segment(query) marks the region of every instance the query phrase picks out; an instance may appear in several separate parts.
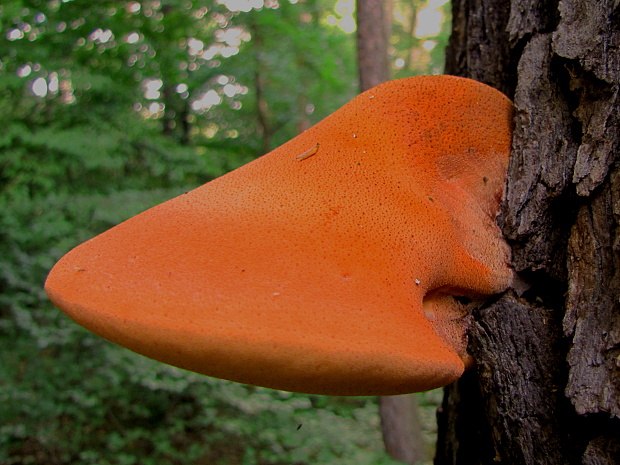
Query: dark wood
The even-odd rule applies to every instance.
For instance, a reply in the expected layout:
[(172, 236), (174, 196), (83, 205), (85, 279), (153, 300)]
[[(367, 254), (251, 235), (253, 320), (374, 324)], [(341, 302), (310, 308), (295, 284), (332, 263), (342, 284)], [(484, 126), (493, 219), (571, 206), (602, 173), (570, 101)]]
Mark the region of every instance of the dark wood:
[[(506, 197), (499, 222), (513, 250), (513, 262), (519, 285), (475, 313), (475, 321), (470, 331), (470, 351), (479, 363), (476, 369), (447, 390), (439, 418), (440, 432), (436, 464), (619, 464), (620, 460), (620, 174), (620, 2), (613, 0), (573, 0), (551, 1), (517, 0), (453, 0), (454, 30), (447, 57), (447, 72), (488, 83), (514, 99), (516, 111), (513, 152), (509, 169)], [(470, 447), (473, 439), (480, 447)]]
[(496, 0), (452, 0), (453, 18), (453, 29), (446, 53), (446, 74), (468, 77), (495, 87), (511, 97), (514, 89), (515, 73), (515, 67), (511, 56), (508, 35), (506, 29), (509, 11), (507, 3)]
[(495, 457), (490, 425), (487, 418), (484, 414), (485, 407), (476, 372), (472, 370), (466, 372), (457, 382), (445, 388), (443, 402), (438, 411), (438, 446), (436, 452), (435, 463), (442, 464), (477, 465), (491, 463)]

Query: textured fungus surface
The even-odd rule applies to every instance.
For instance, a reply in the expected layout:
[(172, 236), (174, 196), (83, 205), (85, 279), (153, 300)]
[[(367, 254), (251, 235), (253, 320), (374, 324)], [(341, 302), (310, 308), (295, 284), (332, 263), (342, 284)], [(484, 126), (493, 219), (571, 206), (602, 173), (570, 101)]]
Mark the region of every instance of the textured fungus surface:
[(512, 104), (501, 93), (473, 81), (445, 75), (394, 80), (365, 92), (320, 123), (274, 151), (233, 172), (141, 214), (74, 249), (58, 262), (45, 284), (52, 301), (77, 322), (108, 339), (150, 357), (211, 376), (292, 391), (342, 395), (398, 394), (434, 388), (456, 380), (464, 369), (466, 320), (461, 303), (452, 296), (475, 297), (499, 292), (509, 284), (508, 251), (494, 222), (503, 191), (511, 137)]

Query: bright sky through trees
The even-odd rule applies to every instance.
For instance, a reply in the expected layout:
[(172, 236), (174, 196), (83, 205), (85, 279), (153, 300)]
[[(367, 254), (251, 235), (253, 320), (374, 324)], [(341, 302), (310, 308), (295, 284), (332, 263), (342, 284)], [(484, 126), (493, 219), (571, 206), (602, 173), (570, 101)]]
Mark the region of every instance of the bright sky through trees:
[[(181, 69), (179, 75), (196, 72), (204, 65), (217, 69), (221, 64), (221, 60), (233, 57), (239, 53), (243, 45), (252, 41), (252, 33), (245, 24), (235, 24), (237, 16), (260, 10), (279, 10), (282, 6), (278, 0), (217, 0), (230, 14), (212, 13), (209, 7), (198, 7), (186, 2), (190, 9), (186, 11), (197, 21), (203, 21), (209, 16), (216, 22), (210, 41), (205, 37), (188, 36), (179, 38), (178, 44), (187, 56), (177, 64)], [(141, 2), (130, 1), (124, 4), (124, 13), (152, 24), (150, 30), (107, 27), (102, 24), (77, 40), (75, 46), (77, 50), (96, 47), (100, 55), (123, 44), (134, 47), (134, 51), (127, 57), (126, 65), (147, 71), (149, 60), (155, 59), (156, 48), (149, 38), (151, 31), (165, 33), (164, 10), (160, 1), (156, 0)], [(395, 26), (402, 25), (403, 30), (413, 30), (414, 37), (422, 40), (414, 51), (409, 43), (411, 56), (407, 57), (397, 51), (400, 36), (394, 36), (395, 45), (392, 62), (395, 69), (405, 71), (414, 63), (429, 62), (423, 53), (432, 51), (438, 43), (436, 38), (440, 33), (445, 20), (444, 7), (448, 0), (430, 0), (409, 2), (394, 2), (393, 19)], [(187, 99), (193, 112), (201, 114), (223, 103), (225, 98), (231, 108), (239, 110), (244, 103), (236, 97), (248, 94), (248, 87), (245, 82), (218, 88), (211, 87), (199, 89), (184, 82), (164, 83), (160, 77), (148, 71), (134, 74), (142, 80), (143, 97), (148, 101), (135, 106), (145, 118), (163, 118), (166, 103), (160, 101), (164, 86), (170, 84), (183, 90), (177, 92), (182, 99)], [(24, 63), (17, 71), (18, 76), (30, 79), (30, 91), (39, 98), (52, 97), (61, 93), (64, 101), (69, 104), (75, 101), (73, 94), (74, 87), (71, 71), (65, 70), (41, 69), (39, 62)], [(60, 21), (50, 24), (51, 20), (45, 13), (37, 12), (27, 21), (22, 21), (4, 33), (9, 42), (34, 41), (42, 34), (49, 35), (51, 29), (61, 32), (67, 29), (81, 30), (86, 23), (85, 18), (75, 18), (71, 21)], [(347, 34), (355, 33), (355, 0), (335, 0), (332, 11), (321, 16), (326, 25), (338, 28)], [(107, 9), (107, 15), (111, 18), (121, 14), (120, 8)], [(409, 7), (415, 8), (415, 24), (408, 25), (412, 22)], [(301, 13), (298, 19), (303, 22), (310, 18), (307, 13)], [(300, 0), (281, 0), (294, 5)], [(437, 72), (435, 67), (429, 72)]]
[(417, 22), (415, 28), (415, 36), (420, 39), (429, 36), (434, 36), (440, 33), (443, 22), (445, 18), (441, 8), (450, 0), (429, 0), (428, 4), (417, 12)]

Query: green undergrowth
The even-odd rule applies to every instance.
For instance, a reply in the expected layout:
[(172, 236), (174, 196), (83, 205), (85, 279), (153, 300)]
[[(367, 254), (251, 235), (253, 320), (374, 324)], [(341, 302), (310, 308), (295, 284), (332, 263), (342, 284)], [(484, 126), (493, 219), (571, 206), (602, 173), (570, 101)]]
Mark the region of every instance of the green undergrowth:
[(50, 196), (33, 201), (14, 199), (0, 215), (2, 228), (0, 275), (0, 347), (0, 465), (31, 464), (128, 464), (224, 464), (228, 465), (331, 464), (393, 464), (383, 450), (376, 401), (372, 398), (346, 398), (301, 395), (231, 383), (194, 374), (147, 359), (110, 343), (81, 328), (52, 306), (42, 289), (46, 274), (56, 260), (72, 247), (128, 217), (188, 189), (159, 189), (150, 191), (124, 191), (108, 195)]

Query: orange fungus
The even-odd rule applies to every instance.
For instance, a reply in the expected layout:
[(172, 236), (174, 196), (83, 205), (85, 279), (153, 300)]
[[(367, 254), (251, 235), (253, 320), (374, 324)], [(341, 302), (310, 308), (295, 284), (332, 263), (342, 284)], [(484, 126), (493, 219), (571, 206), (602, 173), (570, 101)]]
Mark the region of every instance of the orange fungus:
[(363, 93), (329, 117), (282, 146), (235, 171), (136, 216), (72, 250), (57, 263), (47, 279), (46, 289), (52, 301), (75, 321), (103, 337), (149, 357), (210, 376), (291, 391), (340, 395), (392, 395), (436, 388), (456, 380), (464, 370), (467, 317), (462, 297), (473, 299), (505, 290), (511, 280), (508, 251), (495, 221), (503, 193), (511, 139), (512, 103), (497, 90), (470, 80), (447, 76), (428, 76), (391, 81)]

